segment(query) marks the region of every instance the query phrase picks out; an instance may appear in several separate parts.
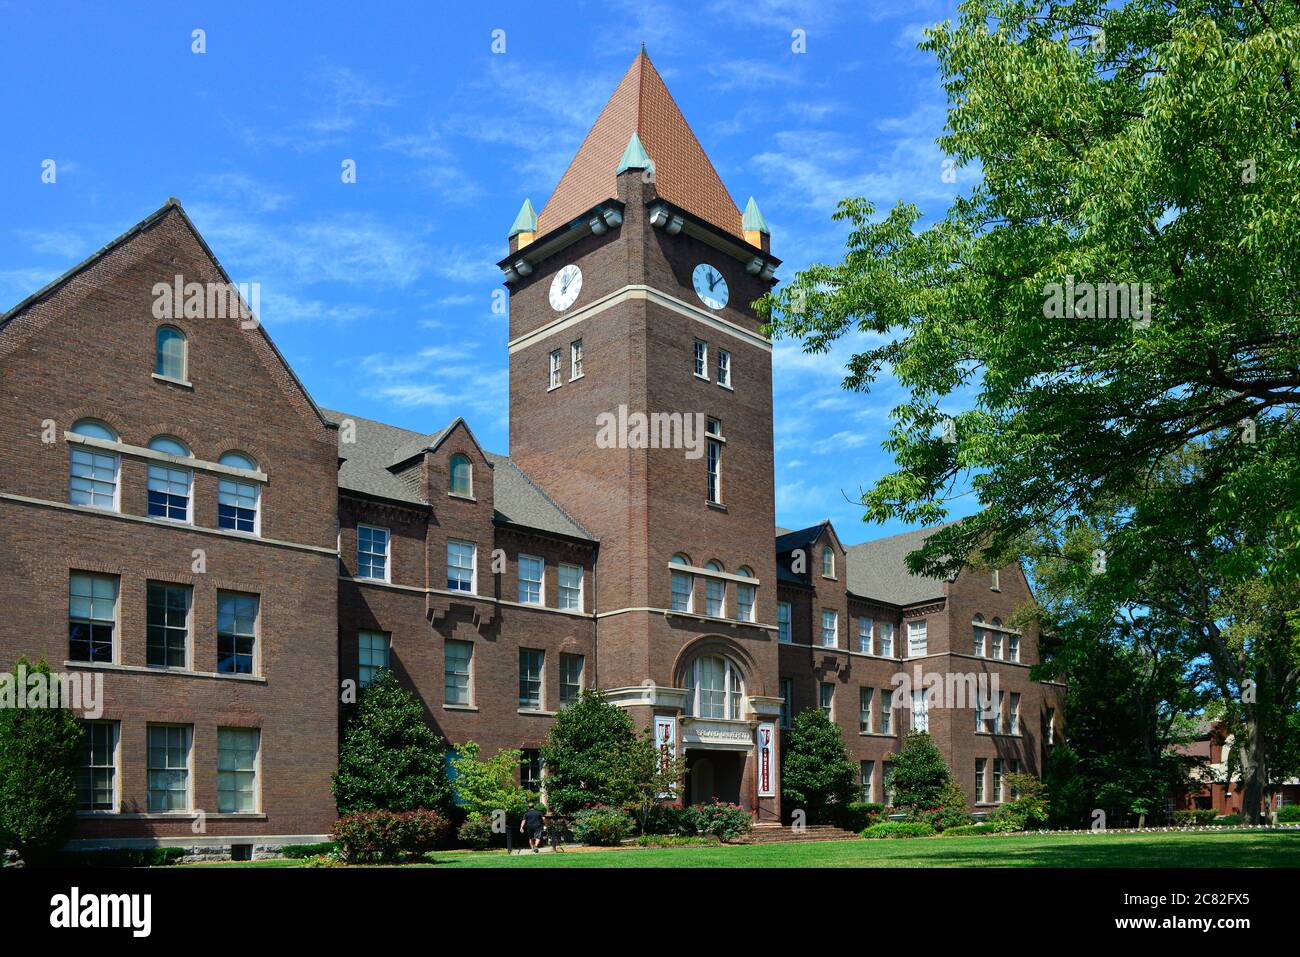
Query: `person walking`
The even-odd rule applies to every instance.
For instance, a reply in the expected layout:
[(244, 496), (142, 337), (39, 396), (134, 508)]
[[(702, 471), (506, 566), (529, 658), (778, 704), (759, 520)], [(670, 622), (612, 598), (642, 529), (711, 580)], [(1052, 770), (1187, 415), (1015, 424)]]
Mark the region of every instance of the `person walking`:
[(538, 853), (543, 836), (544, 814), (537, 809), (533, 801), (528, 801), (528, 808), (523, 817), (520, 827), (520, 832), (526, 835), (530, 846), (534, 853)]

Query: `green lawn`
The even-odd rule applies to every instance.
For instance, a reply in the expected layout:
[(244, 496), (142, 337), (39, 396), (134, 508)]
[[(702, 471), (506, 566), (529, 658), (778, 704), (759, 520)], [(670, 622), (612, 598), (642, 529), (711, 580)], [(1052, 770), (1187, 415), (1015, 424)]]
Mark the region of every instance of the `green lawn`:
[[(425, 867), (678, 867), (701, 868), (726, 867), (1147, 867), (1300, 867), (1300, 832), (1259, 831), (1211, 832), (1204, 831), (992, 837), (986, 836), (894, 840), (818, 842), (778, 845), (691, 847), (664, 849), (576, 849), (562, 853), (507, 855), (503, 851), (480, 852), (456, 851), (431, 854)], [(300, 861), (271, 860), (239, 864), (186, 865), (204, 867), (301, 867)]]

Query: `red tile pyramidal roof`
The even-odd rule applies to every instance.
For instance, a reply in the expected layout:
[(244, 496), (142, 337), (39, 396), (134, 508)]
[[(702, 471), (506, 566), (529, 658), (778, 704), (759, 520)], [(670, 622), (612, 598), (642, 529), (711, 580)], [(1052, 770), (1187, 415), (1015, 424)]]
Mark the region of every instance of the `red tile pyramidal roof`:
[(655, 167), (655, 183), (659, 196), (739, 238), (743, 236), (741, 213), (643, 48), (630, 66), (600, 114), (538, 217), (538, 233), (550, 232), (600, 202), (616, 196), (615, 171), (633, 133), (637, 134)]

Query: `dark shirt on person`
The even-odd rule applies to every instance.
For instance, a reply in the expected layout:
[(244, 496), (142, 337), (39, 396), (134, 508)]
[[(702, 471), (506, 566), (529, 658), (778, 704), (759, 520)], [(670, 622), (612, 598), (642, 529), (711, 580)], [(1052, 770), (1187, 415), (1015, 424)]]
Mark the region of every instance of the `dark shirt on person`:
[(544, 815), (539, 809), (532, 808), (524, 813), (524, 823), (526, 831), (530, 833), (537, 833), (541, 831), (543, 827)]

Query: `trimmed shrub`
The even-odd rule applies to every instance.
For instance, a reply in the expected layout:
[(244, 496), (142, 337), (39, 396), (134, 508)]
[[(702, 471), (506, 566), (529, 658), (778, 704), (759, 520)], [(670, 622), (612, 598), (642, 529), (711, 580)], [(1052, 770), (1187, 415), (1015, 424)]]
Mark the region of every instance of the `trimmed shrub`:
[(787, 818), (796, 809), (805, 810), (809, 824), (831, 823), (838, 808), (848, 805), (858, 793), (857, 766), (849, 757), (838, 725), (832, 723), (819, 708), (807, 708), (795, 717), (792, 728), (785, 736), (781, 758), (782, 808)]
[(641, 847), (664, 848), (691, 846), (716, 846), (720, 843), (718, 839), (713, 837), (701, 836), (649, 834), (635, 838), (635, 843)]
[(1294, 804), (1292, 805), (1285, 805), (1277, 810), (1277, 819), (1278, 823), (1300, 823), (1300, 804)]
[(931, 808), (910, 807), (906, 809), (909, 821), (921, 821), (929, 824), (937, 831), (941, 832), (953, 827), (958, 827), (972, 824), (972, 819), (965, 806), (965, 793), (961, 786), (950, 779), (942, 787), (938, 805)]
[(335, 824), (333, 834), (343, 858), (350, 863), (373, 861), (378, 862), (391, 862), (407, 855), (417, 854), (435, 849), (447, 836), (450, 827), (445, 817), (435, 811), (419, 809), (405, 812), (369, 811), (342, 816)]
[(941, 833), (945, 836), (964, 836), (983, 835), (997, 833), (993, 825), (986, 823), (976, 823), (947, 828)]
[(53, 862), (60, 866), (121, 868), (128, 867), (156, 867), (174, 865), (187, 854), (186, 849), (178, 847), (157, 847), (141, 849), (127, 849), (119, 848), (60, 853), (55, 856)]
[(861, 833), (861, 837), (869, 839), (886, 839), (924, 837), (934, 836), (936, 832), (930, 824), (919, 821), (889, 822), (887, 821), (874, 824), (866, 828)]
[(588, 845), (607, 846), (617, 845), (632, 832), (633, 824), (631, 817), (621, 809), (609, 806), (597, 805), (580, 811), (574, 818), (573, 829), (576, 839)]
[(1244, 818), (1239, 814), (1231, 814), (1218, 817), (1214, 819), (1213, 823), (1217, 825), (1226, 826), (1237, 826), (1242, 824)]
[(874, 803), (852, 802), (837, 810), (835, 817), (835, 824), (844, 829), (859, 832), (875, 823), (885, 811), (884, 804)]
[(305, 859), (338, 851), (338, 845), (333, 842), (320, 842), (322, 843), (285, 845), (280, 848), (280, 852), (283, 857), (291, 859)]
[(688, 808), (670, 804), (662, 803), (652, 808), (647, 818), (645, 830), (645, 835), (688, 835), (692, 833), (692, 825)]
[(484, 814), (469, 814), (457, 829), (457, 838), (462, 845), (475, 850), (485, 850), (491, 845), (493, 839), (492, 824), (490, 817)]
[(736, 804), (714, 802), (708, 804), (692, 806), (686, 809), (689, 833), (702, 836), (711, 836), (726, 842), (748, 835), (752, 831), (753, 823), (752, 815)]
[(1013, 773), (1006, 776), (1006, 786), (1018, 793), (1018, 797), (1001, 805), (989, 814), (988, 821), (996, 831), (1005, 833), (1031, 830), (1043, 826), (1050, 819), (1045, 794), (1045, 787), (1040, 780), (1030, 775)]
[(1173, 813), (1173, 820), (1176, 825), (1183, 826), (1206, 826), (1213, 823), (1217, 813), (1211, 809), (1188, 809), (1186, 810), (1178, 810)]

